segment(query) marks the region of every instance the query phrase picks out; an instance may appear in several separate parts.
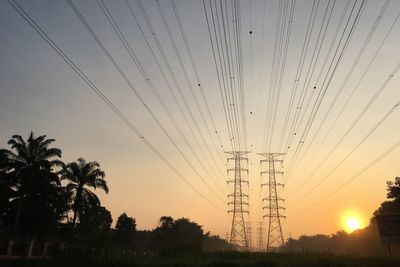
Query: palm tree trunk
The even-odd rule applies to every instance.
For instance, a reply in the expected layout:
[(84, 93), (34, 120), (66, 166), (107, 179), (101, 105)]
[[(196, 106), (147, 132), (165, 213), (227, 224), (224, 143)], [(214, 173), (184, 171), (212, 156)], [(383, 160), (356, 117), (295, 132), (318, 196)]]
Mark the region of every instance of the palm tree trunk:
[(76, 225), (76, 222), (80, 208), (81, 197), (82, 193), (82, 189), (79, 187), (77, 190), (75, 198), (75, 200), (73, 208), (74, 212), (72, 228), (75, 229)]
[(15, 217), (13, 233), (16, 234), (17, 232), (20, 219), (23, 203), (23, 196), (18, 203), (16, 217)]
[(77, 212), (75, 208), (74, 213), (72, 225), (72, 229), (75, 229), (77, 216)]

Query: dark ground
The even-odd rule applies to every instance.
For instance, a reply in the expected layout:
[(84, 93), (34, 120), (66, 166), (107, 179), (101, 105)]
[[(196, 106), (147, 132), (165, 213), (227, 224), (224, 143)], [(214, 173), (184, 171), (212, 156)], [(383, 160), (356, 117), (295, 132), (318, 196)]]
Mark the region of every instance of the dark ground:
[(215, 253), (211, 254), (181, 255), (178, 256), (152, 257), (117, 257), (105, 259), (85, 257), (83, 254), (81, 257), (61, 257), (48, 259), (24, 260), (0, 260), (0, 267), (18, 267), (22, 266), (37, 267), (58, 267), (77, 266), (88, 267), (95, 266), (101, 267), (109, 266), (113, 267), (138, 266), (177, 267), (192, 266), (197, 267), (210, 266), (233, 267), (237, 266), (250, 267), (262, 266), (269, 267), (400, 267), (400, 255), (396, 255), (391, 257), (376, 257), (326, 254), (289, 254), (283, 253), (277, 254), (255, 253)]

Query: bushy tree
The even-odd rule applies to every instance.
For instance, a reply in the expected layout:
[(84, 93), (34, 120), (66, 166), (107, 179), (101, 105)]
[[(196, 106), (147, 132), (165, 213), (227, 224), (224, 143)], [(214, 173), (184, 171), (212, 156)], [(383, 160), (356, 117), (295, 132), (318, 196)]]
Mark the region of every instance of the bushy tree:
[(394, 182), (392, 181), (388, 181), (387, 184), (387, 198), (395, 200), (400, 200), (400, 177), (396, 177)]
[(105, 243), (110, 241), (109, 237), (111, 225), (113, 220), (111, 214), (109, 210), (102, 206), (91, 206), (83, 209), (80, 213), (80, 222), (77, 226), (76, 230), (78, 234), (78, 240), (83, 240), (87, 244), (97, 246), (101, 245), (105, 245)]
[(153, 246), (162, 253), (192, 252), (201, 251), (203, 232), (202, 227), (196, 223), (191, 221), (187, 218), (182, 218), (175, 220), (171, 217), (164, 216), (160, 218), (159, 225), (154, 231), (154, 235)]
[(133, 243), (133, 239), (136, 231), (136, 221), (134, 218), (130, 217), (124, 212), (118, 218), (116, 224), (115, 231), (115, 235), (116, 241), (119, 245), (132, 247)]
[(233, 249), (229, 243), (230, 242), (228, 242), (217, 235), (213, 235), (209, 232), (207, 232), (207, 233), (203, 235), (202, 242), (202, 251), (205, 252), (211, 252), (226, 251), (233, 250)]
[(382, 214), (400, 214), (400, 177), (396, 177), (394, 181), (388, 181), (387, 184), (387, 196), (388, 200), (387, 200), (382, 203), (381, 204), (379, 208), (375, 213), (375, 215)]

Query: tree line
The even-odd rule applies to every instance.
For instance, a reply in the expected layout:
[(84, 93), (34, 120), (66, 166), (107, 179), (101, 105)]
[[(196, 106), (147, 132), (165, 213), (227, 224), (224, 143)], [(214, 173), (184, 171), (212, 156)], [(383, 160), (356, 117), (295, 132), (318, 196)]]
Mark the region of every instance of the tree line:
[(187, 218), (174, 219), (168, 216), (161, 217), (158, 226), (150, 231), (140, 231), (136, 229), (136, 220), (125, 213), (121, 214), (116, 221), (115, 228), (111, 228), (113, 220), (110, 212), (101, 203), (96, 193), (98, 189), (109, 193), (105, 172), (97, 161), (88, 161), (80, 157), (75, 162), (65, 163), (61, 160), (62, 150), (52, 146), (56, 139), (48, 139), (46, 135), (36, 136), (32, 131), (26, 140), (19, 135), (14, 135), (7, 143), (9, 147), (0, 149), (0, 239), (23, 237), (62, 240), (73, 246), (92, 247), (116, 247), (136, 250), (162, 252), (191, 251), (212, 251), (229, 249), (228, 243), (220, 238), (204, 232), (201, 226)]

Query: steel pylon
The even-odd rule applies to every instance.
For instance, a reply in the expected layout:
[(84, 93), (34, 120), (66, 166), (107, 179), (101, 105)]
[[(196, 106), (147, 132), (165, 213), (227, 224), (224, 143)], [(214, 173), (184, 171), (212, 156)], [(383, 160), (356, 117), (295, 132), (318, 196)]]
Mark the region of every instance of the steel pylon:
[(257, 233), (257, 246), (259, 251), (264, 251), (265, 247), (264, 236), (264, 223), (265, 222), (262, 221), (258, 222)]
[(281, 218), (286, 218), (279, 212), (285, 209), (280, 203), (284, 201), (283, 199), (278, 196), (277, 187), (280, 186), (285, 186), (282, 184), (277, 182), (276, 175), (279, 174), (283, 174), (283, 172), (276, 169), (275, 163), (278, 162), (282, 163), (282, 159), (276, 159), (280, 156), (284, 155), (284, 153), (258, 153), (266, 159), (260, 160), (261, 168), (263, 163), (268, 163), (268, 171), (262, 171), (260, 175), (268, 174), (268, 182), (260, 186), (268, 186), (268, 191), (267, 196), (263, 199), (267, 204), (263, 208), (263, 210), (267, 210), (267, 214), (262, 217), (268, 218), (268, 222), (267, 243), (267, 252), (276, 251), (283, 245), (284, 241), (283, 233), (281, 223)]
[(248, 151), (230, 151), (225, 153), (233, 155), (227, 159), (229, 164), (230, 161), (234, 161), (234, 167), (227, 169), (228, 175), (232, 172), (234, 173), (233, 178), (227, 181), (230, 186), (230, 183), (233, 187), (232, 193), (228, 195), (229, 200), (228, 205), (229, 208), (228, 213), (232, 213), (232, 223), (231, 228), (230, 243), (235, 250), (247, 250), (249, 246), (244, 215), (245, 213), (249, 214), (248, 207), (248, 195), (243, 192), (242, 184), (247, 184), (248, 186), (248, 181), (243, 174), (244, 173), (248, 174), (248, 169), (244, 168), (242, 163), (244, 160), (247, 164), (249, 159), (242, 156), (251, 153)]

